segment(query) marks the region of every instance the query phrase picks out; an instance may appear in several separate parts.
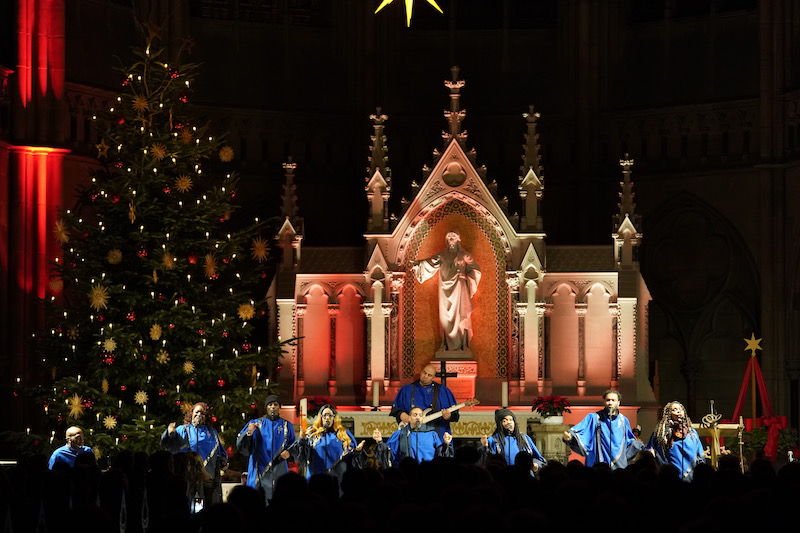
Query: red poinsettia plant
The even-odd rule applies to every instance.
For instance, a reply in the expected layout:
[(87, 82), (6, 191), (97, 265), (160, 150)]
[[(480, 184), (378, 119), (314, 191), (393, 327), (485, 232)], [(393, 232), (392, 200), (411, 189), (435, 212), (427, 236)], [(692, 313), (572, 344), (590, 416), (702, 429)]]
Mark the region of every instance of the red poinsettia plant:
[(538, 411), (543, 418), (551, 416), (558, 416), (563, 415), (564, 412), (571, 413), (569, 400), (566, 396), (551, 395), (549, 396), (540, 396), (534, 399), (532, 406), (532, 411)]

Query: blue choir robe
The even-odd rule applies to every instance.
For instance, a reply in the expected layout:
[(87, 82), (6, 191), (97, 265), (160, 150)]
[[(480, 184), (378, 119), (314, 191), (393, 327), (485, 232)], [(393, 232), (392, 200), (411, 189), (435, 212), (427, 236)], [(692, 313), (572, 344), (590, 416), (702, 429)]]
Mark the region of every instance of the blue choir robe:
[(92, 448), (85, 446), (81, 446), (77, 448), (73, 448), (68, 444), (66, 444), (54, 450), (50, 457), (48, 464), (48, 467), (51, 471), (57, 463), (63, 463), (72, 468), (74, 466), (77, 456), (84, 453), (93, 453)]
[(569, 444), (571, 449), (585, 458), (587, 468), (599, 463), (606, 463), (613, 469), (624, 468), (628, 466), (628, 461), (645, 447), (633, 434), (629, 420), (622, 413), (609, 417), (605, 409), (589, 414), (580, 422), (571, 428), (570, 432), (573, 438)]
[(697, 464), (705, 462), (704, 447), (702, 442), (696, 430), (692, 428), (686, 436), (680, 439), (674, 438), (669, 449), (665, 451), (657, 441), (655, 433), (650, 439), (646, 448), (653, 452), (657, 461), (660, 465), (671, 464), (675, 466), (680, 473), (681, 479), (685, 481), (691, 481), (693, 477), (694, 469)]
[[(401, 412), (409, 413), (413, 407), (420, 407), (424, 410), (429, 409), (433, 412), (437, 412), (443, 409), (451, 407), (457, 403), (450, 389), (435, 382), (427, 386), (422, 386), (418, 380), (400, 388), (392, 406), (390, 415), (395, 417), (399, 424)], [(459, 420), (459, 410), (451, 413), (450, 420), (445, 420), (441, 417), (430, 422), (430, 426), (434, 427), (440, 438), (446, 432), (451, 433), (450, 422), (455, 422)]]
[(175, 427), (175, 432), (170, 435), (168, 429), (163, 432), (161, 439), (161, 446), (173, 453), (179, 453), (192, 451), (198, 453), (203, 461), (206, 471), (212, 479), (219, 479), (220, 470), (224, 468), (228, 460), (228, 456), (216, 430), (212, 427), (207, 425), (195, 426), (191, 423)]
[(334, 431), (327, 431), (316, 437), (309, 439), (301, 439), (298, 444), (298, 462), (305, 466), (307, 477), (316, 474), (333, 474), (340, 478), (346, 469), (346, 457), (353, 455), (357, 442), (351, 431), (347, 430), (347, 435), (351, 440), (346, 450)]
[[(266, 417), (250, 420), (244, 426), (237, 436), (237, 450), (245, 456), (249, 457), (247, 485), (253, 488), (258, 488), (259, 484), (265, 489), (267, 500), (271, 498), (272, 490), (275, 479), (288, 472), (288, 463), (278, 457), (283, 450), (287, 450), (295, 443), (296, 437), (293, 424), (282, 418), (271, 419)], [(246, 436), (247, 428), (250, 423), (256, 424), (257, 428), (251, 437)]]
[(394, 464), (398, 464), (404, 457), (411, 457), (419, 463), (432, 460), (438, 456), (452, 457), (454, 453), (452, 442), (446, 445), (434, 429), (426, 425), (421, 425), (418, 429), (412, 430), (409, 426), (405, 426), (393, 432), (386, 444), (391, 453), (391, 458)]
[(522, 435), (527, 445), (528, 449), (520, 450), (517, 440), (514, 435), (505, 435), (501, 444), (498, 439), (498, 435), (494, 434), (488, 437), (488, 453), (502, 455), (507, 465), (514, 465), (517, 454), (521, 451), (526, 451), (531, 453), (534, 463), (540, 467), (546, 464), (546, 460), (528, 435)]

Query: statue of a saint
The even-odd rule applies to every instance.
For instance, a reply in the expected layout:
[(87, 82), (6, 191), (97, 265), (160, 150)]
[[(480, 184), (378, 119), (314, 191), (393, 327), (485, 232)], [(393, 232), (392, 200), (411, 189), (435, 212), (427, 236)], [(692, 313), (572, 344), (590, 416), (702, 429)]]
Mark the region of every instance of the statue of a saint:
[(471, 320), (472, 306), (472, 298), (476, 292), (481, 277), (481, 273), (471, 254), (462, 248), (460, 235), (454, 231), (446, 233), (446, 247), (432, 257), (412, 262), (412, 270), (418, 282), (423, 283), (439, 272), (439, 319), (443, 338), (442, 342), (444, 351), (463, 351), (468, 349), (472, 330)]

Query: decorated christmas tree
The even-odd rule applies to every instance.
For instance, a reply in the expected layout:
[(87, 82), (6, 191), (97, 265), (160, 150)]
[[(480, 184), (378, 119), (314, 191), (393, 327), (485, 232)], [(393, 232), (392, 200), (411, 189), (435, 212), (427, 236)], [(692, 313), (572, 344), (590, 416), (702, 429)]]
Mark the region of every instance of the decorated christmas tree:
[(105, 451), (120, 448), (151, 451), (158, 447), (160, 434), (169, 422), (181, 422), (194, 402), (205, 401), (211, 406), (211, 420), (229, 444), (244, 422), (259, 409), (275, 375), (284, 344), (266, 344), (265, 294), (276, 262), (269, 256), (275, 225), (264, 221), (236, 223), (236, 176), (229, 170), (235, 153), (191, 108), (191, 91), (199, 65), (181, 62), (187, 47), (182, 48), (177, 61), (168, 61), (155, 32), (150, 31), (144, 48), (133, 50), (135, 62), (122, 70), (122, 90), (99, 123), (98, 168), (78, 194), (77, 204), (56, 223), (55, 234), (62, 246), (62, 255), (54, 263), (49, 331), (38, 336), (38, 347), (52, 382), (39, 392), (43, 409), (50, 419), (57, 446), (65, 427), (75, 424), (84, 427), (90, 444)]

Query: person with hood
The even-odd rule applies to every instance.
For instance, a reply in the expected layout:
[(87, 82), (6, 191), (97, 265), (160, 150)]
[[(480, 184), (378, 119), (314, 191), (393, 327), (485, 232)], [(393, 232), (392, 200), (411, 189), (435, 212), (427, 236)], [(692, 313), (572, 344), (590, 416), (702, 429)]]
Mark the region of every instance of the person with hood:
[(508, 466), (514, 465), (517, 454), (524, 451), (530, 454), (533, 462), (532, 471), (537, 472), (547, 461), (535, 445), (532, 439), (526, 434), (521, 433), (517, 424), (515, 416), (511, 410), (503, 408), (496, 410), (494, 414), (496, 426), (495, 430), (491, 436), (481, 436), (481, 443), (485, 454), (500, 455)]
[(266, 397), (265, 402), (266, 412), (264, 416), (247, 422), (237, 436), (237, 450), (248, 458), (247, 486), (258, 489), (263, 490), (267, 506), (272, 498), (275, 482), (280, 477), (288, 472), (288, 461), (291, 455), (291, 450), (296, 440), (294, 427), (292, 423), (280, 417), (280, 402), (277, 395), (271, 394)]

